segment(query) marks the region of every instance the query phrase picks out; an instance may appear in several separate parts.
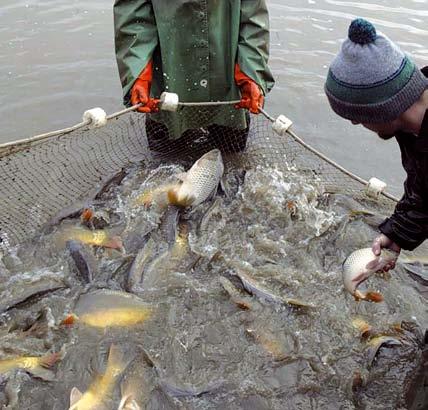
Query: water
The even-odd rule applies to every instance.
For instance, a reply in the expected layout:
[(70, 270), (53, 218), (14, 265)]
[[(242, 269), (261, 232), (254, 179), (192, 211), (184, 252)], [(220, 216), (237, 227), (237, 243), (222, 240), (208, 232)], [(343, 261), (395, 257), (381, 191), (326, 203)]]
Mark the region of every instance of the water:
[[(0, 44), (0, 110), (1, 129), (0, 142), (15, 140), (80, 122), (83, 110), (100, 105), (109, 113), (121, 108), (121, 91), (115, 61), (113, 39), (112, 2), (104, 0), (73, 1), (3, 0), (0, 9), (0, 31), (2, 40)], [(400, 165), (399, 150), (394, 141), (380, 141), (371, 133), (359, 127), (354, 127), (331, 112), (323, 92), (323, 85), (328, 65), (337, 51), (352, 18), (362, 16), (373, 21), (378, 29), (385, 32), (413, 57), (420, 66), (426, 65), (428, 60), (426, 20), (426, 0), (398, 1), (369, 1), (363, 2), (323, 0), (270, 0), (269, 5), (271, 20), (271, 64), (277, 83), (267, 102), (267, 106), (274, 115), (283, 113), (293, 119), (296, 131), (306, 140), (343, 165), (367, 179), (376, 176), (386, 181), (393, 193), (401, 193), (404, 173)]]
[[(125, 378), (118, 377), (105, 397), (106, 409), (116, 409), (124, 389), (133, 390), (141, 406), (148, 409), (283, 409), (286, 402), (292, 408), (397, 408), (411, 403), (420, 386), (409, 387), (409, 380), (422, 381), (415, 376), (422, 359), (423, 331), (428, 325), (426, 302), (419, 293), (415, 282), (399, 266), (390, 277), (374, 276), (368, 280), (368, 287), (382, 291), (386, 302), (376, 304), (356, 301), (344, 290), (341, 275), (341, 262), (352, 250), (367, 246), (376, 231), (361, 218), (349, 218), (349, 210), (359, 206), (341, 195), (322, 195), (322, 188), (316, 176), (302, 173), (284, 164), (281, 169), (263, 166), (244, 171), (226, 161), (225, 193), (217, 195), (214, 203), (206, 202), (190, 211), (180, 213), (180, 235), (169, 248), (162, 228), (165, 210), (162, 200), (144, 208), (139, 202), (149, 191), (171, 183), (177, 173), (189, 168), (189, 162), (151, 169), (132, 168), (121, 184), (100, 197), (95, 208), (109, 213), (108, 236), (121, 235), (125, 252), (105, 247), (87, 247), (97, 265), (93, 282), (88, 284), (78, 274), (65, 246), (80, 218), (68, 219), (35, 241), (15, 248), (0, 264), (4, 288), (1, 294), (4, 309), (11, 307), (0, 318), (0, 369), (2, 358), (20, 355), (42, 356), (50, 352), (63, 352), (62, 360), (54, 367), (55, 380), (47, 383), (19, 372), (6, 373), (4, 387), (0, 387), (0, 403), (8, 403), (16, 392), (19, 409), (66, 409), (73, 386), (85, 392), (98, 374), (104, 374), (109, 349), (113, 343), (121, 349), (121, 368), (130, 361), (131, 367), (123, 371)], [(128, 293), (118, 296), (103, 288), (123, 292), (133, 257), (147, 242), (146, 233), (157, 245), (147, 249), (148, 257), (142, 265), (142, 281), (131, 289), (142, 300), (138, 302)], [(387, 334), (397, 346), (382, 346), (375, 359), (370, 358), (376, 353), (353, 323), (358, 317), (374, 328), (370, 336)], [(249, 275), (265, 296), (256, 291), (246, 293), (236, 276)], [(24, 280), (40, 282), (33, 297), (27, 292), (23, 301), (21, 286)], [(122, 320), (138, 319), (129, 327), (104, 326), (118, 314)], [(233, 282), (238, 300), (227, 293), (218, 279), (222, 276)], [(285, 301), (285, 297), (307, 302), (309, 308), (293, 308)], [(71, 328), (60, 324), (71, 313), (77, 314), (78, 320)], [(133, 313), (106, 313), (108, 309), (137, 308)]]

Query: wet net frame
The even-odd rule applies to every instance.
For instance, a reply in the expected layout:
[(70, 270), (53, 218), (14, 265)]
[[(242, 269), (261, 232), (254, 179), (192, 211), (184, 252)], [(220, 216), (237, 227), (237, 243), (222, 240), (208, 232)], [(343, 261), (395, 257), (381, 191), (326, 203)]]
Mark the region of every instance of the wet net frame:
[[(58, 219), (58, 215), (65, 210), (79, 209), (96, 197), (117, 176), (125, 173), (127, 168), (134, 164), (144, 167), (151, 167), (162, 162), (182, 160), (190, 163), (212, 148), (219, 148), (224, 155), (226, 170), (236, 167), (248, 168), (267, 165), (285, 169), (286, 165), (293, 165), (301, 171), (309, 173), (319, 179), (325, 192), (342, 193), (359, 200), (371, 201), (377, 208), (390, 211), (394, 208), (396, 199), (390, 195), (382, 193), (377, 201), (369, 200), (365, 193), (365, 181), (353, 175), (307, 145), (290, 130), (286, 136), (279, 136), (271, 129), (272, 118), (264, 112), (265, 116), (247, 114), (248, 128), (241, 130), (218, 126), (188, 130), (180, 138), (173, 141), (169, 140), (165, 125), (152, 119), (148, 115), (135, 112), (136, 106), (107, 117), (107, 124), (99, 128), (92, 128), (89, 119), (72, 127), (17, 142), (0, 145), (0, 171), (2, 176), (0, 182), (1, 205), (0, 210), (0, 249), (5, 253), (12, 247), (29, 240), (42, 231), (44, 226)], [(208, 124), (216, 109), (216, 105), (205, 105), (197, 108), (195, 113)]]

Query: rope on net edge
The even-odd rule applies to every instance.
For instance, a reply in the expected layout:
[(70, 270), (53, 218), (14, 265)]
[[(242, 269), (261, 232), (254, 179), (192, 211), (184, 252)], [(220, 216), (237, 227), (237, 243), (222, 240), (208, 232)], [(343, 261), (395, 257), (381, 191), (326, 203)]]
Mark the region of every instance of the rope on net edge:
[[(291, 130), (287, 126), (286, 133), (288, 134), (298, 143), (305, 148), (320, 158), (351, 178), (365, 186), (369, 186), (370, 182), (365, 180), (349, 171), (314, 148), (306, 143)], [(271, 116), (262, 108), (260, 108), (260, 111), (270, 122), (275, 123), (279, 118), (275, 119)], [(389, 199), (396, 202), (400, 199), (386, 192), (379, 192)]]
[[(108, 115), (100, 108), (95, 108), (91, 110), (85, 111), (82, 122), (70, 127), (11, 142), (0, 144), (0, 155), (6, 155), (16, 150), (17, 148), (35, 143), (49, 138), (66, 134), (76, 130), (91, 126), (96, 127), (103, 126), (107, 121), (118, 118), (130, 112), (135, 111), (144, 104), (137, 104), (109, 115)], [(311, 146), (306, 143), (290, 129), (292, 122), (284, 116), (280, 116), (276, 119), (271, 116), (261, 107), (259, 112), (275, 125), (279, 125), (279, 132), (273, 125), (274, 131), (281, 135), (288, 134), (299, 144), (341, 172), (365, 186), (370, 186), (370, 181), (367, 181), (352, 173)], [(172, 101), (172, 109), (169, 111), (175, 111), (178, 106), (209, 106), (232, 105), (239, 103), (241, 100), (208, 102), (179, 102), (178, 99)], [(393, 201), (398, 202), (398, 198), (382, 190), (380, 194)], [(284, 124), (284, 118), (288, 124)], [(163, 93), (169, 95), (173, 93)], [(163, 102), (168, 104), (168, 100)]]

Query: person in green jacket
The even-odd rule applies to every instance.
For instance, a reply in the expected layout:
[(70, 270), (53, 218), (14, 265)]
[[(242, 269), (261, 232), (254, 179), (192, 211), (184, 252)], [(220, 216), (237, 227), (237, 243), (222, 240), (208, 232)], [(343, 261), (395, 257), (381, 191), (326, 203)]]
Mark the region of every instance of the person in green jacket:
[[(273, 77), (267, 65), (269, 53), (269, 18), (265, 0), (116, 0), (114, 4), (115, 39), (117, 61), (124, 95), (124, 104), (128, 106), (143, 103), (138, 111), (151, 114), (146, 120), (146, 127), (150, 149), (161, 152), (171, 150), (174, 142), (197, 128), (209, 140), (216, 140), (216, 145), (221, 144), (221, 139), (238, 138), (239, 142), (235, 150), (240, 151), (245, 147), (249, 117), (243, 108), (257, 114), (264, 101), (264, 96), (274, 85)], [(179, 94), (180, 102), (200, 102), (241, 100), (237, 106), (181, 107), (178, 112), (158, 111), (158, 99), (163, 91)]]

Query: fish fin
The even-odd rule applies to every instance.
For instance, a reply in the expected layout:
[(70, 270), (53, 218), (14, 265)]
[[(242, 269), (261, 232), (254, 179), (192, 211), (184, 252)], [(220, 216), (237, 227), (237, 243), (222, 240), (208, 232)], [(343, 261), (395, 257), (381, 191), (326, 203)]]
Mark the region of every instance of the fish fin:
[(40, 358), (40, 366), (42, 366), (44, 368), (50, 368), (63, 357), (61, 352), (57, 352), (55, 353), (49, 354)]
[(78, 316), (74, 314), (71, 314), (66, 317), (66, 318), (62, 320), (60, 324), (63, 325), (70, 326), (74, 324), (78, 320)]
[(379, 259), (377, 256), (376, 258), (369, 262), (367, 264), (365, 268), (369, 270), (373, 270), (376, 271), (382, 268), (382, 264), (379, 263)]
[(83, 223), (87, 223), (93, 218), (94, 214), (93, 210), (90, 208), (85, 208), (82, 212), (80, 216), (82, 224)]
[(181, 181), (185, 182), (183, 181), (185, 181), (187, 176), (187, 172), (181, 172), (183, 173), (179, 173), (174, 176)]
[(118, 236), (114, 236), (110, 238), (104, 243), (104, 247), (118, 250), (119, 251), (123, 250), (123, 244), (121, 238)]
[(109, 373), (110, 371), (113, 376), (118, 376), (124, 371), (127, 366), (127, 364), (124, 359), (124, 356), (122, 352), (118, 347), (116, 344), (112, 344), (110, 347), (108, 359), (107, 370)]
[(121, 401), (119, 405), (118, 410), (142, 410), (141, 408), (135, 400), (134, 400), (132, 395), (129, 395), (122, 397)]
[(79, 388), (73, 387), (70, 393), (70, 409), (83, 397), (83, 393), (78, 389)]
[(61, 352), (56, 352), (58, 353), (53, 353), (39, 358), (39, 364), (33, 368), (27, 370), (30, 374), (37, 378), (47, 381), (51, 381), (55, 380), (55, 374), (50, 369), (61, 357)]
[(384, 299), (382, 294), (378, 292), (370, 292), (372, 291), (365, 293), (364, 300), (366, 300), (371, 301), (377, 303), (382, 302)]
[(354, 282), (358, 284), (366, 279), (366, 276), (364, 272), (356, 276), (352, 279), (352, 282)]
[(186, 196), (183, 198), (178, 198), (177, 187), (175, 187), (168, 190), (167, 195), (169, 204), (174, 205), (180, 207), (190, 207), (195, 200), (195, 197), (191, 195), (190, 196)]
[(251, 310), (251, 304), (249, 302), (239, 299), (235, 299), (237, 300), (233, 300), (237, 306), (241, 309), (246, 310)]
[(360, 301), (365, 299), (365, 295), (360, 291), (359, 290), (355, 290), (354, 294), (353, 294), (355, 301), (359, 302)]

